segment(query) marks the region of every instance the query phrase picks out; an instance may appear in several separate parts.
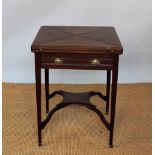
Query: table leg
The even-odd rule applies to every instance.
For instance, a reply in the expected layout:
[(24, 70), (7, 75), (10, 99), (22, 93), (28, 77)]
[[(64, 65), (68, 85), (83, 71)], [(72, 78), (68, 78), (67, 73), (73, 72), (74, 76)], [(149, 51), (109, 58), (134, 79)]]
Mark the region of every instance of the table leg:
[(37, 115), (38, 131), (38, 145), (40, 146), (42, 144), (41, 137), (41, 71), (40, 54), (35, 54), (35, 69), (36, 85), (36, 93), (37, 109)]
[(107, 70), (107, 79), (106, 92), (106, 98), (107, 96), (106, 105), (106, 114), (108, 114), (109, 110), (109, 101), (110, 87), (111, 74), (111, 70)]
[(112, 72), (112, 85), (111, 100), (111, 109), (110, 124), (110, 136), (109, 143), (110, 147), (113, 147), (113, 136), (114, 126), (115, 112), (116, 102), (117, 86), (118, 70), (118, 56), (115, 56), (114, 61), (113, 67), (114, 65)]
[(46, 113), (50, 112), (49, 111), (49, 69), (45, 69), (45, 87), (46, 101)]

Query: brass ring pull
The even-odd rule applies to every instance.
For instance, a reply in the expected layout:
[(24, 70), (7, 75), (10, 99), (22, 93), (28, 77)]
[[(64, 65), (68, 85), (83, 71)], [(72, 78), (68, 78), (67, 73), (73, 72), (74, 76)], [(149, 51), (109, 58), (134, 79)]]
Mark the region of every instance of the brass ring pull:
[(92, 65), (99, 65), (100, 63), (101, 62), (97, 59), (93, 59), (91, 62)]
[(56, 58), (54, 61), (55, 64), (57, 65), (61, 65), (63, 62), (63, 60), (59, 58)]

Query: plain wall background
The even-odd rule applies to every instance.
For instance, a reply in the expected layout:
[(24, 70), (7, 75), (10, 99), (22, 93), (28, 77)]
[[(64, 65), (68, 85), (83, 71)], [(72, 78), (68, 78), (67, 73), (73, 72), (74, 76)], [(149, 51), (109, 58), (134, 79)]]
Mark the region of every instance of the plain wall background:
[[(31, 44), (40, 26), (45, 25), (61, 25), (106, 26), (114, 26), (118, 34), (124, 48), (124, 54), (120, 56), (119, 71), (119, 77), (118, 79), (119, 83), (144, 82), (151, 82), (152, 72), (152, 57), (151, 40), (152, 36), (151, 27), (151, 0), (116, 0), (118, 1), (110, 0), (46, 0), (3, 0), (3, 44), (2, 63), (3, 73), (2, 77), (4, 82), (31, 83), (35, 82), (34, 69), (34, 56), (30, 51)], [(90, 71), (56, 70), (52, 70), (50, 73), (50, 81), (53, 83), (105, 83), (105, 73), (102, 71)]]

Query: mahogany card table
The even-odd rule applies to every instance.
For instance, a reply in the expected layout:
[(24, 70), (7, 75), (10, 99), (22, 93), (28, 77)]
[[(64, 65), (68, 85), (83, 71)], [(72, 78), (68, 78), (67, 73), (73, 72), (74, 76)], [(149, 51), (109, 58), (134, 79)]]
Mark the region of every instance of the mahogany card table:
[[(72, 104), (78, 104), (87, 108), (97, 113), (99, 117), (105, 126), (109, 131), (109, 146), (113, 148), (113, 137), (114, 125), (115, 113), (116, 101), (117, 87), (118, 69), (119, 55), (123, 53), (123, 48), (114, 27), (106, 27), (84, 26), (42, 26), (39, 31), (31, 46), (31, 50), (34, 54), (35, 58), (35, 67), (36, 89), (37, 114), (38, 130), (38, 143), (39, 147), (42, 143), (41, 134), (42, 129), (44, 129), (54, 113), (58, 110)], [(91, 91), (89, 92), (81, 92), (77, 93), (73, 92), (68, 92), (61, 90), (57, 90), (49, 94), (49, 69), (55, 69), (94, 70), (104, 70), (107, 72), (106, 89), (106, 94), (104, 95), (100, 92)], [(41, 69), (45, 69), (45, 82), (46, 104), (46, 110), (47, 116), (43, 121), (41, 118)], [(90, 102), (90, 97), (95, 96), (93, 95), (97, 95), (105, 101), (106, 107), (105, 111), (107, 115), (109, 112), (109, 101), (111, 101), (110, 106), (110, 123), (104, 118), (103, 112)], [(49, 110), (49, 99), (58, 94), (63, 96), (63, 100), (52, 109)], [(112, 72), (112, 78), (110, 77)]]

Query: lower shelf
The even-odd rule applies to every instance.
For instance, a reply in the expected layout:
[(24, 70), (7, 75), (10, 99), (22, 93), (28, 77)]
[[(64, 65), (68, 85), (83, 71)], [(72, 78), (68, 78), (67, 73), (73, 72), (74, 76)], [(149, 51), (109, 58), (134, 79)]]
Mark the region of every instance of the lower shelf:
[(108, 130), (110, 130), (110, 125), (106, 120), (103, 114), (100, 110), (96, 108), (97, 107), (90, 102), (90, 97), (97, 95), (101, 98), (106, 101), (107, 100), (107, 96), (102, 95), (100, 92), (94, 92), (94, 91), (79, 93), (72, 92), (68, 92), (61, 90), (57, 91), (55, 91), (47, 97), (50, 99), (56, 95), (58, 94), (62, 96), (63, 96), (63, 100), (52, 109), (50, 111), (45, 119), (41, 124), (41, 129), (43, 129), (47, 124), (51, 118), (54, 113), (59, 110), (69, 105), (73, 104), (77, 104), (83, 106), (84, 106), (89, 109), (97, 113), (101, 120)]

